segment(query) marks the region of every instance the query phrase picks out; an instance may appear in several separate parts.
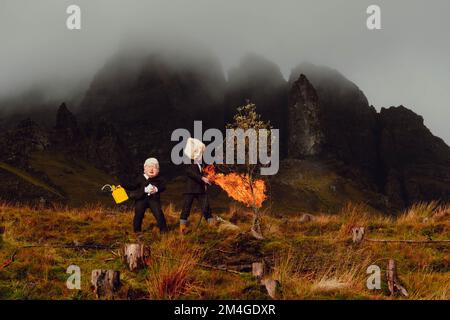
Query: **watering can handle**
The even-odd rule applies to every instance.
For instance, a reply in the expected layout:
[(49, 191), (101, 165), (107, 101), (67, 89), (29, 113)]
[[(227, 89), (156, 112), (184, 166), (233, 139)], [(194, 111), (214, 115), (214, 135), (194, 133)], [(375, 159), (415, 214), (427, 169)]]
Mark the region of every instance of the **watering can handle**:
[(108, 184), (104, 185), (101, 189), (101, 191), (104, 191), (105, 187), (109, 187), (111, 192), (112, 192), (112, 186)]

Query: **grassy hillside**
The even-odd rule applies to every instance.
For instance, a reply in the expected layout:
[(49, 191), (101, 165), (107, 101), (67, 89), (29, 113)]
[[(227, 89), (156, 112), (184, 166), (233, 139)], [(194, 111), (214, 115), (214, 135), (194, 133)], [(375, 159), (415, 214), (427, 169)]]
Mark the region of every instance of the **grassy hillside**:
[[(1, 198), (10, 202), (27, 203), (38, 203), (41, 198), (54, 202), (61, 202), (73, 207), (79, 207), (94, 203), (102, 203), (105, 205), (112, 205), (111, 199), (100, 190), (104, 184), (117, 184), (117, 180), (113, 177), (82, 160), (62, 154), (47, 152), (34, 152), (29, 161), (29, 166), (28, 171), (18, 168), (6, 163), (0, 162), (0, 174), (9, 181), (2, 186)], [(9, 199), (5, 195), (9, 194)]]
[(291, 159), (282, 161), (279, 172), (274, 176), (269, 179), (270, 183), (270, 187), (271, 199), (273, 199), (273, 209), (282, 213), (298, 213), (299, 211), (312, 212), (327, 212), (332, 213), (338, 211), (348, 202), (361, 203), (365, 203), (370, 206), (372, 211), (377, 212), (383, 205), (383, 196), (372, 191), (366, 187), (338, 174), (336, 169), (339, 165), (335, 163), (313, 160), (295, 160)]
[(33, 154), (30, 163), (33, 168), (46, 174), (52, 182), (60, 188), (67, 195), (68, 205), (77, 207), (97, 202), (102, 202), (106, 204), (110, 203), (109, 198), (104, 197), (100, 191), (101, 187), (106, 184), (117, 184), (116, 179), (96, 168), (84, 161), (74, 158), (68, 158), (66, 155), (43, 152)]
[[(2, 177), (10, 182), (1, 186), (0, 200), (8, 200), (3, 195), (10, 194), (12, 202), (25, 203), (37, 203), (41, 197), (47, 199), (51, 197), (50, 202), (61, 201), (71, 207), (80, 207), (100, 203), (106, 206), (113, 206), (114, 202), (108, 194), (104, 194), (100, 190), (104, 184), (119, 184), (116, 178), (84, 161), (75, 157), (47, 151), (33, 153), (29, 161), (29, 172), (5, 163), (0, 163), (0, 175), (5, 172)], [(366, 203), (373, 212), (377, 212), (378, 205), (383, 201), (382, 195), (377, 194), (338, 174), (332, 164), (306, 160), (286, 160), (281, 163), (278, 174), (268, 179), (268, 196), (269, 200), (264, 203), (266, 210), (270, 210), (276, 215), (296, 214), (300, 212), (331, 213), (339, 211), (347, 202)], [(167, 190), (164, 194), (163, 199), (164, 204), (175, 204), (178, 208), (182, 203), (182, 197), (185, 186), (184, 177), (180, 176), (167, 181)], [(226, 210), (232, 202), (218, 186), (211, 186), (210, 191), (210, 199), (215, 209)], [(164, 167), (161, 174), (166, 180), (171, 172), (165, 172)], [(20, 185), (16, 185), (15, 180), (20, 181)]]
[[(278, 299), (401, 299), (388, 296), (384, 276), (387, 260), (391, 258), (397, 261), (400, 279), (410, 294), (409, 299), (450, 299), (450, 245), (446, 243), (419, 244), (363, 242), (359, 244), (352, 244), (350, 232), (353, 226), (365, 226), (367, 238), (390, 239), (443, 240), (450, 234), (450, 206), (441, 207), (433, 203), (417, 205), (396, 218), (373, 214), (363, 205), (348, 205), (333, 214), (316, 214), (310, 222), (299, 216), (289, 216), (278, 218), (266, 212), (263, 223), (265, 240), (259, 241), (249, 237), (251, 215), (244, 209), (234, 205), (226, 210), (214, 210), (221, 218), (234, 223), (222, 222), (214, 227), (207, 227), (203, 221), (198, 225), (200, 213), (193, 213), (190, 220), (190, 233), (184, 237), (177, 233), (178, 211), (170, 204), (164, 207), (170, 230), (169, 234), (160, 237), (153, 218), (149, 212), (144, 221), (144, 238), (151, 251), (148, 267), (138, 272), (128, 272), (121, 260), (119, 250), (124, 243), (136, 241), (131, 232), (132, 212), (110, 209), (99, 206), (80, 209), (63, 208), (48, 210), (36, 210), (28, 207), (0, 206), (0, 223), (5, 229), (0, 247), (0, 264), (16, 252), (14, 261), (0, 271), (0, 299), (95, 299), (90, 287), (90, 273), (94, 268), (121, 270), (122, 287), (116, 298), (127, 299), (229, 299), (268, 298), (249, 272), (234, 273), (208, 268), (212, 266), (231, 269), (263, 259), (269, 267), (269, 275), (280, 282), (282, 290), (279, 294)], [(82, 290), (68, 290), (64, 284), (67, 278), (66, 269), (71, 263), (80, 266), (82, 274)], [(377, 264), (382, 270), (382, 290), (370, 290), (366, 288), (367, 266)], [(82, 244), (107, 246), (100, 249), (81, 248)]]
[(64, 196), (60, 193), (54, 188), (50, 186), (49, 185), (26, 172), (18, 168), (16, 168), (12, 166), (2, 162), (0, 162), (0, 169), (2, 169), (14, 175), (28, 183), (29, 183), (39, 188), (41, 188), (49, 192), (50, 192), (59, 197), (63, 197)]

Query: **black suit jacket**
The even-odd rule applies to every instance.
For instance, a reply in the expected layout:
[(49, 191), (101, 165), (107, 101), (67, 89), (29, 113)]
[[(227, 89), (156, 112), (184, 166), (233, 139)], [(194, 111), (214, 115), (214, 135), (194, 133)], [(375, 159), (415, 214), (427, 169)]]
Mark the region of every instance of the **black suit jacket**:
[[(156, 200), (160, 201), (160, 193), (166, 189), (165, 182), (160, 176), (157, 176), (152, 178), (146, 179), (144, 175), (142, 174), (136, 177), (134, 181), (130, 183), (126, 183), (122, 185), (125, 188), (130, 199), (138, 201), (146, 198), (147, 197)], [(144, 190), (150, 183), (158, 188), (158, 192), (150, 195), (150, 197)]]
[[(203, 175), (200, 171), (197, 164), (187, 164), (185, 169), (186, 177), (186, 189), (184, 193), (187, 194), (202, 194), (206, 192), (206, 185), (203, 181), (202, 179)], [(200, 166), (203, 168), (204, 164)]]

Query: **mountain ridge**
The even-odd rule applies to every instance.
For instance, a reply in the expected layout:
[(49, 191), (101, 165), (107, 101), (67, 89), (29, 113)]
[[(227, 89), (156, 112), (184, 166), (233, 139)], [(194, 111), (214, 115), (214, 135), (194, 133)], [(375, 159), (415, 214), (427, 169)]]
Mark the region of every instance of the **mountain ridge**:
[[(0, 156), (0, 161), (23, 168), (27, 167), (30, 150), (48, 150), (80, 157), (111, 176), (123, 181), (136, 174), (144, 160), (150, 156), (157, 157), (172, 179), (180, 174), (180, 168), (171, 164), (169, 156), (174, 143), (170, 141), (171, 132), (178, 127), (192, 129), (193, 120), (203, 120), (205, 129), (212, 126), (223, 130), (233, 113), (233, 109), (250, 101), (256, 103), (258, 113), (281, 129), (281, 157), (286, 160), (294, 159), (335, 164), (329, 168), (345, 179), (351, 179), (363, 188), (387, 198), (384, 209), (397, 210), (419, 201), (441, 200), (448, 203), (450, 196), (450, 150), (443, 140), (434, 136), (425, 126), (422, 118), (403, 106), (384, 108), (377, 112), (357, 85), (334, 69), (310, 64), (301, 64), (293, 69), (287, 82), (275, 64), (257, 55), (249, 55), (243, 58), (239, 66), (231, 71), (227, 81), (214, 57), (206, 57), (174, 63), (160, 53), (143, 57), (142, 63), (126, 59), (122, 67), (123, 57), (113, 57), (95, 76), (79, 108), (72, 113), (64, 102), (58, 109), (54, 127), (37, 129), (38, 125), (29, 121), (19, 123), (18, 127), (4, 131), (0, 137), (0, 145), (6, 146)], [(37, 134), (26, 137), (28, 130)]]

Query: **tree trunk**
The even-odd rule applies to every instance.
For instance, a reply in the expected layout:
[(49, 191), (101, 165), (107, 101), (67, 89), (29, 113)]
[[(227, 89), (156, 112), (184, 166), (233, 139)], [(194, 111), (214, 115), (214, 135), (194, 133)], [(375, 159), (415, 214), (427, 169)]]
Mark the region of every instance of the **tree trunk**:
[(115, 292), (117, 292), (120, 286), (120, 272), (112, 270), (103, 270), (97, 269), (92, 271), (91, 278), (91, 283), (93, 287), (93, 290), (97, 297), (100, 298), (104, 297), (108, 299), (113, 299)]
[(253, 170), (249, 170), (251, 171), (247, 171), (249, 183), (249, 187), (252, 195), (253, 197), (253, 202), (252, 206), (254, 217), (253, 216), (253, 221), (251, 229), (251, 233), (253, 237), (259, 240), (263, 240), (264, 238), (262, 233), (261, 226), (259, 210), (256, 206), (255, 203), (255, 199), (253, 187)]
[(253, 213), (254, 215), (252, 225), (251, 232), (253, 236), (254, 237), (259, 240), (263, 240), (264, 239), (261, 228), (260, 216), (258, 208), (257, 209), (254, 205), (253, 208)]
[(264, 238), (261, 232), (261, 230), (259, 222), (258, 222), (254, 224), (251, 229), (251, 233), (253, 237), (259, 240), (264, 240)]
[(124, 247), (124, 261), (127, 265), (130, 271), (134, 271), (143, 268), (147, 265), (146, 259), (148, 258), (148, 249), (145, 248), (143, 244), (126, 244)]

